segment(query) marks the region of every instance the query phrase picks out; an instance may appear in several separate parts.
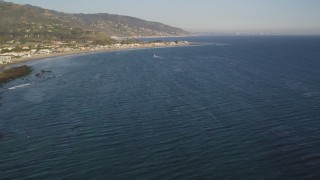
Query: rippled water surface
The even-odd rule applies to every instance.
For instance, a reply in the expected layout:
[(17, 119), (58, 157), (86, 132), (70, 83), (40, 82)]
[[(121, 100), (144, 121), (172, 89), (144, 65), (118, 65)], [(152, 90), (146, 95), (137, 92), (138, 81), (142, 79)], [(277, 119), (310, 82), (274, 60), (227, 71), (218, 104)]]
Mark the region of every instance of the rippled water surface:
[(70, 179), (223, 179), (295, 179), (320, 178), (320, 37), (313, 36), (297, 37), (194, 37), (187, 40), (197, 42), (206, 42), (204, 46), (152, 49), (69, 56), (35, 61), (27, 63), (35, 69), (30, 76), (0, 86), (0, 179), (26, 178), (31, 179), (63, 178)]

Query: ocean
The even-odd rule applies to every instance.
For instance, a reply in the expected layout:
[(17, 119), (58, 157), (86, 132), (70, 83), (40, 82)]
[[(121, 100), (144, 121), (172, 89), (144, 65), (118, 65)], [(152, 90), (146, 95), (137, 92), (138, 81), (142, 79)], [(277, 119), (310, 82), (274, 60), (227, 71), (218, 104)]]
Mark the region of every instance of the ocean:
[(33, 61), (25, 63), (33, 68), (33, 74), (4, 84), (0, 88), (0, 179), (242, 179), (320, 179), (320, 36), (210, 36), (200, 37), (173, 38), (202, 44), (195, 46), (133, 50), (64, 56)]

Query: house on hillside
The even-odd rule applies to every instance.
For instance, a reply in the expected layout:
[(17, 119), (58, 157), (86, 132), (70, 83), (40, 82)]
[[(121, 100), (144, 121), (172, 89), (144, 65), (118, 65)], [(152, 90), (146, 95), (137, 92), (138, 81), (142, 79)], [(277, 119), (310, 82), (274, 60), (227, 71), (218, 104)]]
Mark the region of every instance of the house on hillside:
[(5, 64), (12, 63), (12, 57), (9, 55), (1, 55), (0, 53), (0, 64)]

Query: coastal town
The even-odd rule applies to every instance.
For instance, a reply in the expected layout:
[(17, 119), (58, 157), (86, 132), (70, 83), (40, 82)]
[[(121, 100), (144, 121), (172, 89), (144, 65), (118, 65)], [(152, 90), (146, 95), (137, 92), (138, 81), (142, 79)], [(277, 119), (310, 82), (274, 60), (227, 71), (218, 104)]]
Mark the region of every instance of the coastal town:
[(123, 50), (128, 49), (149, 48), (166, 47), (183, 46), (190, 45), (190, 43), (186, 41), (164, 42), (159, 40), (152, 42), (144, 42), (128, 43), (126, 44), (122, 43), (118, 43), (106, 45), (89, 45), (83, 44), (83, 45), (75, 43), (70, 45), (62, 42), (55, 42), (50, 45), (41, 46), (37, 45), (35, 47), (23, 46), (15, 47), (9, 46), (0, 48), (0, 65), (3, 65), (17, 63), (32, 59), (49, 57), (51, 56), (55, 56), (67, 54), (72, 54), (90, 52), (102, 51)]
[(164, 42), (160, 40), (145, 42), (148, 37), (161, 39), (164, 37), (184, 37), (192, 34), (180, 28), (174, 27), (157, 22), (153, 22), (127, 16), (115, 15), (106, 13), (86, 14), (65, 13), (26, 4), (18, 4), (0, 0), (0, 67), (9, 64), (22, 62), (27, 60), (43, 58), (68, 54), (73, 54), (89, 52), (144, 48), (167, 47), (189, 45), (189, 43), (184, 41)]

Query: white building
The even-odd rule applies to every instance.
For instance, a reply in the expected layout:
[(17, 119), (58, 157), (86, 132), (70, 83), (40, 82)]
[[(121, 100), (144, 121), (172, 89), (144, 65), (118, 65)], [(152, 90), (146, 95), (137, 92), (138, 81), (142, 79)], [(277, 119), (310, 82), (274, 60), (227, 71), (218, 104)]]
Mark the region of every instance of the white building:
[(0, 64), (7, 64), (12, 62), (12, 57), (9, 55), (1, 55), (0, 53)]

